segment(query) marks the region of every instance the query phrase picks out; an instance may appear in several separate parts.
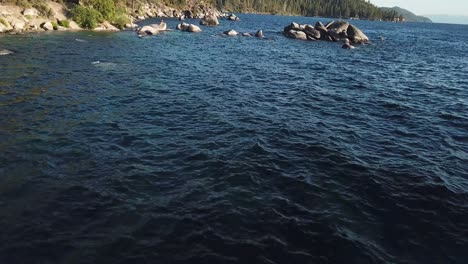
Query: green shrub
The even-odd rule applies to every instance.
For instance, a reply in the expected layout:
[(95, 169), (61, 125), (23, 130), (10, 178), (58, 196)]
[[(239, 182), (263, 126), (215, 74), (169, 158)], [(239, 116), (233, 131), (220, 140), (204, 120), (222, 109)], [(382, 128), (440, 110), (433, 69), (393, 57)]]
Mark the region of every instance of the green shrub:
[(40, 14), (47, 17), (52, 17), (54, 14), (51, 8), (49, 8), (47, 4), (43, 3), (35, 3), (34, 2), (33, 7), (37, 9)]
[(58, 30), (58, 23), (55, 21), (51, 21), (51, 23), (53, 27), (54, 30)]
[(4, 20), (1, 16), (0, 19), (0, 23), (2, 24), (6, 27), (8, 27), (8, 24), (6, 20)]
[(75, 5), (71, 10), (71, 14), (74, 21), (75, 20), (82, 28), (93, 29), (97, 26), (98, 23), (102, 21), (102, 15), (96, 10), (91, 7), (87, 7), (79, 5)]
[(61, 20), (58, 22), (58, 26), (59, 25), (63, 27), (68, 28), (70, 27), (70, 21), (65, 19), (66, 20)]
[(115, 5), (114, 0), (92, 0), (91, 4), (94, 9), (101, 13), (102, 17), (107, 20), (112, 20), (115, 15)]
[(26, 8), (30, 8), (33, 6), (26, 0), (16, 0), (16, 3), (14, 3), (18, 6)]
[(131, 20), (127, 15), (123, 14), (119, 14), (115, 16), (112, 22), (115, 26), (121, 29), (123, 29), (125, 26), (125, 24), (131, 23)]

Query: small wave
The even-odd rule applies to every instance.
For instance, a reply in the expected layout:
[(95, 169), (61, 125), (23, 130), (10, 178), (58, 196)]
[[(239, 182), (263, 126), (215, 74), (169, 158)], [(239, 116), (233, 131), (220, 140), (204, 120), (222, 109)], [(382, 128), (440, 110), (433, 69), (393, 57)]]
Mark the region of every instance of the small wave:
[(466, 118), (460, 115), (459, 115), (452, 113), (443, 112), (438, 115), (443, 119), (452, 121), (461, 120), (465, 120)]

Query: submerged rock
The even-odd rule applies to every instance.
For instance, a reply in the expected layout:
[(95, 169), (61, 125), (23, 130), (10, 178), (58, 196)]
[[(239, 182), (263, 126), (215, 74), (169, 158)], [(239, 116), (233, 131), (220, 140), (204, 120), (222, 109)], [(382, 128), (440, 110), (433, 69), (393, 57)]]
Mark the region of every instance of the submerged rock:
[(189, 32), (198, 33), (196, 32), (200, 32), (203, 30), (199, 29), (201, 28), (193, 24), (190, 24), (187, 31)]
[(232, 29), (224, 32), (222, 33), (228, 36), (237, 36), (239, 33), (236, 31)]
[(143, 26), (139, 31), (138, 33), (142, 35), (146, 34), (147, 35), (155, 35), (159, 33), (159, 30), (156, 29), (150, 26)]
[(165, 31), (167, 29), (167, 25), (165, 21), (163, 20), (158, 24), (152, 24), (148, 25), (159, 31)]
[(263, 38), (263, 31), (262, 30), (258, 30), (255, 35), (255, 37), (262, 38)]
[(250, 37), (253, 35), (251, 33), (245, 32), (246, 33), (242, 33), (242, 36)]
[(158, 24), (152, 24), (145, 26), (144, 26), (138, 31), (139, 35), (156, 35), (160, 33), (161, 31), (165, 31), (167, 28), (167, 24), (163, 21), (162, 21)]
[(344, 42), (344, 44), (342, 46), (343, 49), (354, 49), (355, 47), (351, 45), (349, 39), (346, 39)]
[(13, 52), (9, 50), (4, 49), (0, 49), (0, 56), (13, 54), (15, 52)]
[(227, 20), (235, 21), (239, 21), (241, 19), (234, 14), (230, 14), (227, 18)]

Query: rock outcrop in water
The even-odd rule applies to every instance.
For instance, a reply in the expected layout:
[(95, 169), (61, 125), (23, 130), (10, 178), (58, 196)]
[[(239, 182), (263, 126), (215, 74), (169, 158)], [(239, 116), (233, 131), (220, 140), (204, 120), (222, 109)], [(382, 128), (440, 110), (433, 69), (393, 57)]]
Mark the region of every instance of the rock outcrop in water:
[(178, 30), (190, 32), (195, 33), (201, 32), (202, 30), (197, 26), (193, 24), (183, 23), (179, 24), (178, 24), (176, 28)]
[(167, 28), (167, 24), (163, 21), (162, 21), (158, 24), (152, 24), (145, 26), (138, 30), (138, 34), (141, 35), (156, 35), (163, 31), (165, 31)]
[(200, 25), (207, 26), (218, 26), (219, 24), (218, 18), (214, 15), (208, 15), (200, 20)]
[(263, 31), (262, 30), (258, 30), (255, 35), (255, 37), (262, 38), (263, 38)]
[(223, 33), (224, 35), (231, 36), (236, 36), (240, 34), (236, 31), (232, 29), (224, 32)]
[(368, 37), (359, 29), (355, 26), (345, 21), (332, 21), (324, 25), (320, 22), (317, 22), (314, 26), (306, 24), (301, 25), (297, 23), (293, 22), (289, 25), (284, 28), (283, 33), (286, 37), (304, 40), (309, 40), (313, 41), (318, 40), (334, 41), (334, 42), (342, 40), (347, 41), (351, 48), (352, 47), (349, 43), (359, 44), (366, 43), (369, 41)]
[(234, 14), (231, 14), (227, 16), (227, 20), (234, 21), (240, 21), (240, 18), (238, 17)]
[(13, 54), (15, 52), (13, 52), (9, 50), (4, 49), (0, 49), (0, 56)]

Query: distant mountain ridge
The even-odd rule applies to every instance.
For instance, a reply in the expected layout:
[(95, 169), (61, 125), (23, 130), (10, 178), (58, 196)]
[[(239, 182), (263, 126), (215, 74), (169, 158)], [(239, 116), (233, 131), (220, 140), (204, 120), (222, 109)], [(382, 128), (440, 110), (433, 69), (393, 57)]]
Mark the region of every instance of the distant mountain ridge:
[(396, 6), (394, 7), (380, 7), (381, 10), (387, 12), (395, 11), (397, 14), (403, 18), (404, 18), (404, 21), (411, 22), (422, 22), (429, 23), (433, 22), (428, 18), (423, 16), (419, 16), (415, 14), (408, 10)]

